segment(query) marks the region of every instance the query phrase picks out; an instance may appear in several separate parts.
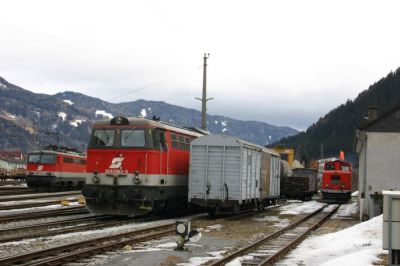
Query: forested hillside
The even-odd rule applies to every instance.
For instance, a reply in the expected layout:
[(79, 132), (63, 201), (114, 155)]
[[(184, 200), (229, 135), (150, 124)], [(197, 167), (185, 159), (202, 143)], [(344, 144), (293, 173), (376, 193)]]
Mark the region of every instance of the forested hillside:
[(367, 115), (367, 110), (368, 106), (374, 106), (378, 107), (378, 116), (400, 105), (400, 67), (394, 72), (392, 72), (359, 94), (354, 101), (350, 100), (331, 111), (312, 125), (306, 131), (293, 136), (281, 139), (278, 143), (282, 144), (288, 147), (294, 147), (298, 158), (306, 157), (309, 159), (316, 159), (320, 158), (321, 154), (325, 157), (337, 156), (341, 149), (347, 154), (346, 158), (352, 160), (355, 154), (353, 150), (354, 139), (356, 130), (363, 121)]

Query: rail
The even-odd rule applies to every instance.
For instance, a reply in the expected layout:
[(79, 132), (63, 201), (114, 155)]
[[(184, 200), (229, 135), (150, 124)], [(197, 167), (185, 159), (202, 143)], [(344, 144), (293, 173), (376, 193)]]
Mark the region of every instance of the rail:
[[(311, 213), (306, 216), (299, 219), (288, 226), (265, 237), (228, 255), (221, 259), (209, 265), (215, 266), (220, 265), (224, 265), (238, 257), (245, 255), (272, 240), (276, 239), (282, 235), (290, 230), (294, 229), (300, 225), (304, 223), (321, 212), (327, 206), (325, 206)], [(276, 260), (279, 257), (285, 252), (292, 247), (307, 235), (310, 231), (315, 229), (318, 223), (318, 226), (336, 212), (339, 207), (338, 205), (336, 208), (331, 211), (316, 223), (308, 228), (309, 228), (306, 232), (299, 237), (292, 241), (287, 245), (283, 247), (276, 252), (266, 254), (262, 254), (262, 261), (252, 261), (250, 265), (266, 265), (272, 261)], [(245, 262), (242, 262), (242, 266), (246, 264)]]

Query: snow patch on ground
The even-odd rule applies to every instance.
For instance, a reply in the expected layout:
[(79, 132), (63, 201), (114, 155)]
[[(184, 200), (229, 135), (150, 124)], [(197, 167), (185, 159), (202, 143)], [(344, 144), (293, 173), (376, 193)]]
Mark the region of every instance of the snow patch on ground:
[(303, 214), (309, 214), (322, 207), (327, 205), (326, 203), (322, 203), (315, 201), (307, 201), (309, 202), (297, 203), (292, 203), (288, 205), (280, 207), (281, 212), (280, 214), (298, 215)]
[(34, 212), (51, 210), (58, 209), (67, 209), (70, 207), (78, 206), (81, 205), (77, 202), (73, 202), (75, 203), (70, 203), (69, 207), (65, 207), (60, 204), (57, 204), (39, 207), (35, 207), (19, 209), (5, 210), (0, 211), (0, 215), (10, 215), (23, 213), (30, 212)]
[(73, 105), (74, 103), (70, 100), (63, 100), (63, 102), (67, 103), (69, 105)]
[(239, 266), (243, 265), (240, 263), (246, 260), (251, 260), (255, 257), (248, 255), (240, 257), (239, 257), (227, 263), (226, 266)]
[(221, 121), (221, 125), (224, 127), (228, 126), (227, 125), (227, 121)]
[(73, 127), (78, 127), (80, 123), (81, 125), (84, 121), (85, 123), (85, 120), (81, 120), (77, 119), (73, 121), (70, 121), (70, 125), (75, 126)]
[(202, 228), (200, 228), (196, 229), (200, 232), (202, 231), (206, 232), (210, 232), (212, 230), (218, 230), (218, 231), (222, 229), (223, 225), (219, 224), (215, 224), (215, 225), (206, 226), (206, 229)]
[(227, 128), (223, 128), (222, 131), (222, 132), (226, 132), (227, 130)]
[(263, 216), (265, 217), (261, 217), (253, 218), (253, 220), (261, 222), (272, 222), (274, 223), (273, 226), (278, 227), (285, 227), (289, 225), (290, 224), (290, 220), (288, 219), (281, 219), (276, 216)]
[(61, 118), (62, 118), (63, 121), (66, 119), (67, 115), (65, 112), (58, 112), (58, 116)]
[(222, 251), (217, 251), (206, 253), (211, 256), (203, 257), (194, 257), (190, 258), (188, 263), (179, 263), (176, 265), (181, 266), (198, 266), (206, 263), (212, 260), (218, 260), (223, 258), (223, 255), (221, 255), (227, 252), (224, 250)]
[(382, 253), (382, 215), (367, 221), (337, 232), (318, 236), (314, 236), (307, 239), (302, 243), (292, 252), (288, 256), (289, 258), (279, 263), (279, 265), (286, 265), (290, 266), (301, 265), (322, 265), (326, 266), (337, 265), (347, 265), (358, 266), (373, 265), (377, 255)]
[(95, 115), (98, 116), (102, 116), (106, 118), (112, 119), (113, 117), (114, 116), (110, 113), (105, 112), (107, 111), (101, 110), (96, 110)]
[(359, 207), (357, 202), (353, 202), (355, 203), (347, 204), (342, 204), (338, 210), (333, 216), (332, 218), (336, 218), (351, 217), (355, 217), (359, 212)]

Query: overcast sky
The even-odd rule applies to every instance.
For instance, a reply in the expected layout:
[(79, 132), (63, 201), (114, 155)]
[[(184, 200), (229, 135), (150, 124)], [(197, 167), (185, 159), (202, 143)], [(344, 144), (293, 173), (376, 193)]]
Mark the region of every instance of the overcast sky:
[(400, 66), (400, 1), (297, 1), (221, 1), (158, 0), (100, 1), (39, 1), (0, 0), (0, 75), (10, 82), (32, 91), (51, 94), (67, 90), (72, 90), (113, 102), (125, 102), (139, 99), (160, 100), (185, 107), (201, 110), (201, 103), (193, 98), (201, 96), (203, 52), (211, 53), (208, 62), (208, 96), (216, 99), (209, 102), (208, 112), (245, 120), (255, 120), (302, 129), (306, 128), (330, 110), (349, 99), (353, 99), (370, 85)]

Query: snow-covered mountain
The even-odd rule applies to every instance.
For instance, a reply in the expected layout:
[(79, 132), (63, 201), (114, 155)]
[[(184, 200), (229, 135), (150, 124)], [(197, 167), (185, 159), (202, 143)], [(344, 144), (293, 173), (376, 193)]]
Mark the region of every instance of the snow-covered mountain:
[[(184, 126), (200, 126), (201, 115), (199, 111), (169, 104), (164, 102), (140, 100), (115, 104), (82, 94), (69, 91), (54, 95), (36, 94), (12, 84), (0, 77), (0, 129), (3, 133), (0, 142), (0, 149), (7, 149), (20, 148), (25, 152), (32, 148), (35, 137), (37, 141), (36, 147), (55, 143), (57, 138), (54, 133), (58, 134), (60, 145), (72, 146), (85, 151), (92, 122), (99, 119), (110, 118), (118, 115), (131, 116), (140, 116), (150, 118), (154, 116), (160, 117), (162, 121)], [(269, 144), (285, 136), (296, 134), (297, 130), (287, 127), (279, 127), (256, 121), (243, 121), (216, 115), (207, 115), (208, 127), (211, 133), (221, 133), (238, 137), (245, 140), (262, 145)]]

